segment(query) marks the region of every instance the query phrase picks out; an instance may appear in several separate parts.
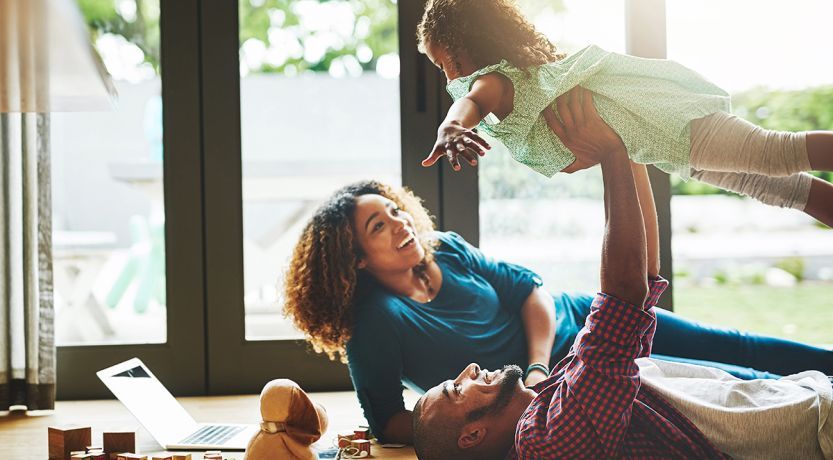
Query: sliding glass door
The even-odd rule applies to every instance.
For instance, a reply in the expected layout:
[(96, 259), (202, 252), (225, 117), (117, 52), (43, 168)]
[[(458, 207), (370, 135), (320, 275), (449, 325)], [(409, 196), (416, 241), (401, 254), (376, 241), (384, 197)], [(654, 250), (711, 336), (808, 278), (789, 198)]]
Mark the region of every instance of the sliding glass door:
[(53, 113), (51, 136), (53, 165), (55, 325), (58, 350), (58, 398), (106, 397), (110, 396), (95, 376), (95, 371), (136, 355), (145, 361), (171, 390), (179, 394), (204, 393), (202, 244), (199, 105), (197, 89), (197, 1), (161, 2), (157, 0), (118, 1), (81, 0), (77, 3), (89, 27), (91, 39), (119, 94), (118, 103), (111, 112)]

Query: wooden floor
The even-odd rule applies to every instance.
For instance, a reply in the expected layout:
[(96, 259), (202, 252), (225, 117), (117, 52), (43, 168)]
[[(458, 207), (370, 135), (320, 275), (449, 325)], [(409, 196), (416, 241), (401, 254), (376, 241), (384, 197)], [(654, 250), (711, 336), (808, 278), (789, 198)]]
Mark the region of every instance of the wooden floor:
[[(92, 444), (101, 445), (102, 431), (137, 431), (137, 446), (140, 453), (150, 455), (164, 451), (150, 435), (117, 399), (96, 401), (59, 401), (54, 412), (48, 415), (28, 416), (14, 412), (7, 416), (0, 416), (0, 459), (44, 459), (48, 457), (47, 426), (79, 425), (92, 427)], [(199, 422), (258, 423), (260, 419), (257, 394), (244, 396), (200, 397), (177, 398), (189, 413)], [(329, 429), (319, 443), (329, 446), (334, 440), (337, 433), (351, 430), (365, 423), (355, 394), (351, 392), (335, 392), (331, 393), (311, 393), (311, 399), (326, 406), (330, 422)], [(372, 445), (373, 458), (386, 459), (416, 459), (412, 447), (396, 448), (383, 448), (378, 445)], [(243, 452), (224, 452), (224, 458), (242, 460)], [(415, 394), (406, 392), (406, 402), (410, 408), (416, 400)], [(193, 460), (202, 459), (202, 453), (196, 452), (192, 456)]]

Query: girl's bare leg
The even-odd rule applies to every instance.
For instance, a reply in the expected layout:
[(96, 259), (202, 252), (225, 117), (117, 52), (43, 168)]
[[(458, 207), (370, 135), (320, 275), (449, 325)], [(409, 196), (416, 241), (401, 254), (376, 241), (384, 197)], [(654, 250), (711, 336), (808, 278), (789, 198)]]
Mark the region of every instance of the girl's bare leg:
[[(817, 178), (813, 178), (807, 203), (803, 211), (829, 227), (833, 227), (833, 184)], [(829, 157), (833, 157), (832, 153)]]
[(813, 171), (833, 171), (833, 131), (815, 131), (808, 132), (806, 138), (808, 158)]

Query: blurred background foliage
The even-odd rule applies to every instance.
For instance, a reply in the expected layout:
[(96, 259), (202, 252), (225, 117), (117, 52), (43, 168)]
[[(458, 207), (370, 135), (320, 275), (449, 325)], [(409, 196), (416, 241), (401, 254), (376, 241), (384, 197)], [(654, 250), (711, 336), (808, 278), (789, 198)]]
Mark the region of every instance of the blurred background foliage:
[[(341, 73), (353, 75), (375, 70), (381, 56), (397, 54), (397, 0), (240, 0), (239, 5), (242, 72), (283, 74), (292, 75), (303, 72), (331, 72), (335, 63), (346, 70)], [(793, 91), (756, 88), (733, 95), (733, 112), (763, 128), (786, 131), (833, 130), (833, 85)], [(117, 37), (130, 46), (135, 45), (143, 54), (142, 58), (158, 75), (160, 68), (159, 0), (77, 0), (95, 42), (104, 37)], [(601, 181), (566, 181), (562, 184), (537, 174), (513, 161), (505, 151), (497, 148), (480, 165), (482, 199), (549, 198), (560, 196), (599, 197), (601, 193)], [(684, 181), (672, 175), (672, 193), (678, 195), (732, 194), (695, 181)], [(523, 11), (532, 17), (547, 8), (559, 13), (566, 10), (562, 0), (522, 0)], [(826, 172), (815, 175), (833, 181), (833, 173)]]

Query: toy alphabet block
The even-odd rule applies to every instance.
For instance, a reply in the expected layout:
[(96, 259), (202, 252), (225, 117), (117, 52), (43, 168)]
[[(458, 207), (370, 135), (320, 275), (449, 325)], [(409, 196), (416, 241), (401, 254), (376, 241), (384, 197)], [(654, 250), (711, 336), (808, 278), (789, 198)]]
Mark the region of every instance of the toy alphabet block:
[(121, 453), (117, 455), (117, 460), (147, 460), (147, 457), (145, 456), (133, 453)]
[(136, 452), (135, 432), (105, 432), (103, 435), (103, 447), (105, 452), (109, 454), (132, 453)]
[(85, 427), (65, 428), (63, 427), (48, 427), (48, 432), (49, 460), (70, 460), (71, 456), (71, 452), (86, 451), (86, 446), (91, 445), (91, 427)]

